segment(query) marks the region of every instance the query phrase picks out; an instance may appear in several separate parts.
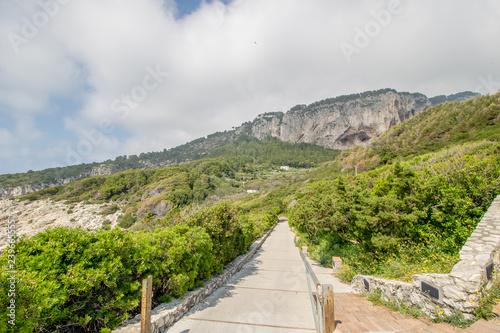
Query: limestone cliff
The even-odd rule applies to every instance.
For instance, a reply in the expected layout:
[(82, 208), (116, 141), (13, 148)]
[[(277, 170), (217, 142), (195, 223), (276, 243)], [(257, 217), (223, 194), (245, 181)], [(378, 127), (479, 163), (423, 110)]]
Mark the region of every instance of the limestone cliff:
[(379, 91), (340, 97), (317, 102), (308, 106), (304, 105), (296, 106), (286, 113), (279, 112), (262, 114), (251, 123), (244, 124), (235, 131), (239, 134), (246, 134), (260, 139), (269, 136), (276, 137), (284, 141), (297, 143), (302, 142), (310, 143), (334, 149), (347, 149), (357, 146), (366, 146), (381, 134), (394, 125), (398, 124), (431, 106), (431, 102), (426, 96), (421, 94), (399, 93), (394, 90), (387, 89)]

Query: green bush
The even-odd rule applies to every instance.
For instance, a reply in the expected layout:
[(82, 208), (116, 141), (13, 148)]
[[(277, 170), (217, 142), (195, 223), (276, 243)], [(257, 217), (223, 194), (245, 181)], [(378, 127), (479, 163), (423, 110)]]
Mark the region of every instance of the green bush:
[(108, 206), (103, 209), (99, 214), (102, 215), (109, 215), (113, 214), (117, 211), (121, 209), (120, 208), (119, 206), (115, 204), (115, 205)]
[(199, 226), (204, 228), (210, 236), (214, 244), (218, 244), (214, 248), (214, 253), (218, 270), (221, 270), (225, 264), (236, 258), (240, 254), (247, 250), (253, 239), (248, 231), (245, 233), (243, 226), (238, 222), (239, 215), (236, 209), (231, 206), (228, 202), (224, 202), (196, 212), (183, 222), (190, 226)]
[[(256, 237), (257, 224), (247, 216), (240, 216), (235, 208), (227, 202), (203, 209), (179, 221), (174, 226), (130, 232), (119, 229), (90, 231), (81, 229), (53, 228), (38, 234), (31, 238), (22, 238), (17, 242), (16, 253), (17, 284), (16, 289), (16, 332), (74, 331), (105, 332), (116, 327), (127, 318), (138, 313), (139, 309), (141, 281), (149, 275), (153, 275), (153, 305), (177, 297), (203, 284), (202, 280), (211, 278), (214, 273), (223, 269), (224, 265), (248, 249)], [(0, 333), (10, 332), (6, 310), (10, 300), (5, 292), (0, 297)], [(0, 270), (0, 288), (8, 291), (7, 271)], [(119, 223), (123, 226), (133, 223), (133, 217), (126, 213)], [(8, 253), (0, 256), (0, 267), (8, 267)]]
[(107, 220), (104, 220), (102, 223), (102, 229), (106, 230), (110, 230), (111, 226), (111, 221)]
[(277, 209), (271, 208), (263, 215), (262, 220), (262, 224), (264, 229), (266, 230), (272, 227), (276, 222), (278, 218), (278, 216)]
[[(298, 231), (308, 234), (313, 251), (318, 259), (327, 258), (334, 252), (341, 254), (349, 269), (358, 274), (377, 275), (389, 278), (407, 280), (415, 273), (447, 273), (458, 260), (458, 253), (495, 197), (500, 194), (500, 144), (496, 143), (473, 144), (419, 157), (404, 163), (399, 163), (353, 177), (346, 177), (331, 181), (316, 184), (290, 211), (289, 216), (291, 225), (297, 227)], [(359, 250), (349, 253), (341, 253), (340, 248), (352, 248), (353, 243)], [(332, 243), (330, 235), (334, 235), (337, 239)], [(343, 272), (348, 276), (353, 276), (353, 272)]]
[(127, 229), (131, 227), (131, 226), (135, 224), (135, 220), (133, 216), (129, 213), (122, 215), (119, 219), (118, 226), (122, 228)]
[[(154, 293), (156, 298), (169, 295), (178, 296), (193, 288), (197, 280), (210, 277), (214, 270), (214, 260), (211, 240), (202, 228), (194, 227), (180, 226), (168, 229), (160, 229), (153, 232), (125, 233), (117, 229), (109, 231), (100, 230), (93, 232), (77, 229), (55, 228), (39, 234), (30, 239), (22, 239), (17, 243), (16, 264), (18, 282), (16, 300), (16, 330), (21, 332), (42, 331), (64, 331), (79, 328), (94, 332), (104, 328), (114, 328), (130, 315), (137, 312), (140, 299), (141, 280), (151, 274), (154, 278)], [(9, 328), (6, 314), (8, 301), (6, 294), (0, 295), (0, 332), (7, 332)], [(0, 285), (2, 290), (7, 290), (7, 274), (3, 269), (0, 273)], [(7, 267), (7, 256), (3, 255), (0, 259), (0, 267)]]

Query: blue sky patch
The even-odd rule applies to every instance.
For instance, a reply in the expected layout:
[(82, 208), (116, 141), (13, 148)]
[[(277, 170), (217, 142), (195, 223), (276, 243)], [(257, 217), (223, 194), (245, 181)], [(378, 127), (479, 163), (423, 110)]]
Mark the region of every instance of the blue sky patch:
[[(197, 10), (200, 6), (202, 2), (202, 0), (176, 0), (178, 11), (179, 9), (179, 15), (178, 13), (179, 18), (181, 18), (188, 15)], [(222, 1), (225, 5), (226, 4), (230, 2), (230, 0), (224, 0)], [(207, 4), (213, 2), (213, 0), (206, 0)]]

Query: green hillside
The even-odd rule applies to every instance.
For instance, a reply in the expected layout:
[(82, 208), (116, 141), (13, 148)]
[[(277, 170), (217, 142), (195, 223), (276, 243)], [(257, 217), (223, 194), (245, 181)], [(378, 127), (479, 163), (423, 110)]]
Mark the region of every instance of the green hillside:
[[(340, 276), (348, 281), (358, 273), (408, 281), (414, 273), (447, 273), (458, 260), (458, 252), (492, 201), (500, 192), (499, 94), (492, 96), (483, 96), (461, 103), (448, 103), (428, 110), (393, 128), (366, 149), (358, 147), (342, 153), (310, 145), (284, 143), (275, 139), (257, 140), (242, 137), (205, 154), (203, 159), (164, 168), (128, 171), (109, 176), (92, 177), (23, 196), (22, 200), (52, 199), (68, 202), (113, 203), (103, 214), (120, 210), (124, 213), (117, 229), (92, 231), (56, 228), (38, 234), (30, 239), (20, 239), (17, 245), (16, 263), (20, 276), (16, 301), (16, 317), (25, 318), (20, 329), (27, 331), (65, 331), (63, 327), (70, 327), (76, 331), (109, 332), (125, 319), (139, 312), (140, 280), (150, 274), (154, 276), (154, 306), (197, 287), (248, 248), (250, 244), (272, 226), (278, 214), (286, 215), (301, 237), (298, 245), (308, 245), (311, 256), (325, 264), (331, 264), (331, 256), (341, 256), (345, 264)], [(8, 297), (0, 294), (0, 333), (5, 325)], [(0, 288), (7, 288), (7, 272), (0, 271)], [(7, 265), (8, 255), (0, 255), (0, 265)], [(292, 166), (290, 171), (278, 170), (281, 165)], [(259, 192), (247, 195), (248, 188)]]
[[(458, 260), (458, 252), (494, 198), (500, 194), (500, 93), (493, 96), (483, 96), (461, 103), (448, 103), (430, 109), (391, 129), (366, 149), (356, 148), (342, 154), (329, 169), (332, 174), (318, 173), (324, 178), (296, 192), (297, 203), (289, 212), (290, 221), (302, 234), (301, 240), (309, 245), (314, 257), (327, 264), (333, 255), (341, 256), (347, 265), (341, 276), (348, 280), (358, 273), (410, 281), (412, 274), (432, 272), (447, 273)], [(357, 166), (359, 174), (353, 177), (353, 165)], [(345, 176), (348, 170), (352, 176)]]
[[(127, 171), (109, 176), (88, 177), (66, 185), (49, 188), (17, 198), (23, 200), (49, 199), (74, 204), (79, 202), (96, 203), (115, 203), (99, 213), (105, 215), (120, 210), (124, 213), (117, 229), (92, 231), (80, 229), (54, 228), (41, 233), (29, 239), (21, 238), (16, 245), (16, 265), (19, 275), (16, 303), (16, 317), (26, 318), (18, 328), (22, 331), (65, 331), (64, 326), (79, 331), (108, 332), (128, 317), (139, 313), (140, 280), (151, 274), (154, 278), (154, 306), (202, 285), (204, 280), (221, 271), (227, 263), (246, 251), (252, 243), (274, 224), (278, 214), (285, 208), (281, 197), (269, 195), (270, 191), (303, 176), (308, 171), (300, 167), (310, 167), (335, 158), (339, 152), (312, 145), (284, 143), (276, 139), (257, 140), (243, 137), (229, 145), (213, 151), (208, 157), (192, 162), (163, 168)], [(0, 311), (0, 333), (6, 326), (6, 305)], [(3, 270), (0, 274), (0, 288), (7, 289), (7, 273)], [(292, 166), (290, 172), (277, 171), (281, 165)], [(7, 265), (8, 255), (0, 256), (0, 265)], [(0, 304), (6, 304), (10, 299), (6, 294), (0, 297)], [(247, 195), (246, 188), (257, 189), (260, 193)], [(168, 208), (159, 214), (156, 208), (160, 206)]]
[(418, 116), (390, 129), (379, 138), (367, 151), (369, 158), (377, 154), (382, 161), (389, 162), (395, 159), (439, 150), (459, 144), (483, 140), (500, 141), (500, 111), (499, 94), (495, 95), (481, 96), (461, 103), (449, 102), (422, 112)]
[[(245, 193), (249, 185), (253, 190), (264, 185), (252, 185), (252, 182), (257, 182), (263, 175), (284, 165), (300, 168), (315, 166), (322, 162), (334, 160), (340, 152), (313, 145), (286, 143), (274, 138), (260, 140), (241, 137), (236, 142), (215, 150), (205, 158), (192, 162), (163, 168), (140, 170), (131, 170), (108, 176), (90, 177), (64, 185), (57, 186), (21, 196), (20, 200), (31, 200), (48, 199), (70, 203), (85, 202), (90, 203), (117, 202), (127, 214), (131, 215), (136, 220), (143, 218), (156, 205), (162, 202), (171, 207), (181, 209), (191, 204), (204, 204), (208, 197), (210, 202), (218, 201), (228, 196)], [(132, 222), (131, 218), (127, 216), (128, 224)]]
[(180, 146), (160, 152), (143, 153), (139, 155), (120, 156), (113, 160), (109, 160), (102, 163), (83, 164), (65, 167), (47, 169), (40, 171), (31, 171), (24, 173), (0, 175), (0, 188), (6, 188), (26, 185), (47, 184), (54, 184), (59, 180), (73, 178), (88, 178), (92, 169), (104, 164), (113, 168), (116, 172), (148, 168), (156, 166), (178, 164), (210, 157), (236, 157), (247, 163), (262, 165), (268, 167), (274, 167), (282, 165), (288, 165), (296, 167), (308, 167), (315, 166), (319, 163), (335, 158), (339, 151), (333, 150), (310, 144), (302, 143), (298, 144), (286, 143), (274, 138), (259, 140), (242, 135), (236, 138), (234, 131), (213, 134), (205, 138), (201, 138)]

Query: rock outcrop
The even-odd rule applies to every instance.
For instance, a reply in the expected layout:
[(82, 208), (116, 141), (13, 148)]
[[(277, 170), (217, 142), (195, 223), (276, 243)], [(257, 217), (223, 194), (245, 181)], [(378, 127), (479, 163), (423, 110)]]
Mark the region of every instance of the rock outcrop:
[(235, 131), (239, 134), (246, 134), (261, 139), (267, 136), (275, 137), (284, 141), (298, 143), (302, 142), (314, 144), (333, 149), (349, 149), (355, 146), (366, 146), (392, 126), (396, 125), (431, 107), (431, 102), (426, 96), (421, 94), (399, 93), (394, 90), (387, 89), (374, 92), (345, 96), (314, 103), (308, 106), (304, 105), (296, 106), (286, 113), (275, 112), (262, 114), (251, 123), (244, 124)]
[(147, 214), (149, 212), (155, 216), (160, 218), (165, 216), (173, 207), (172, 203), (164, 200), (158, 201), (148, 200), (141, 204), (137, 212), (137, 218), (141, 219), (144, 218)]
[(7, 233), (6, 233), (8, 221), (15, 221), (16, 231), (16, 236), (22, 236), (31, 237), (48, 228), (55, 227), (66, 227), (70, 228), (81, 227), (89, 230), (93, 230), (101, 228), (107, 224), (111, 227), (116, 227), (118, 218), (123, 214), (120, 209), (112, 214), (106, 215), (99, 214), (107, 207), (115, 203), (97, 204), (87, 204), (81, 203), (68, 205), (61, 202), (55, 202), (47, 200), (39, 200), (31, 202), (27, 201), (11, 200), (0, 200), (0, 236), (0, 253), (6, 247)]

